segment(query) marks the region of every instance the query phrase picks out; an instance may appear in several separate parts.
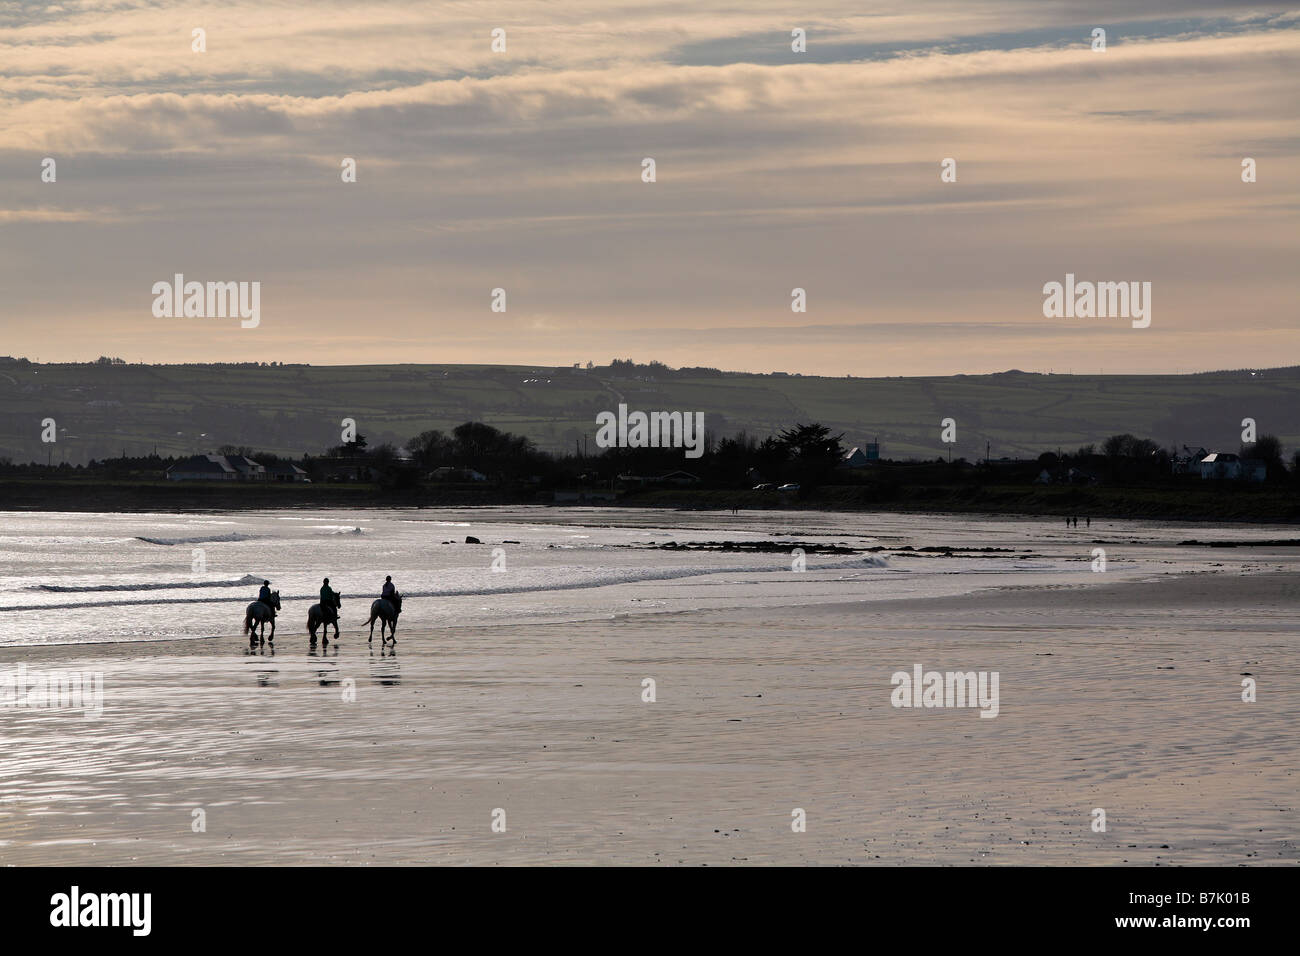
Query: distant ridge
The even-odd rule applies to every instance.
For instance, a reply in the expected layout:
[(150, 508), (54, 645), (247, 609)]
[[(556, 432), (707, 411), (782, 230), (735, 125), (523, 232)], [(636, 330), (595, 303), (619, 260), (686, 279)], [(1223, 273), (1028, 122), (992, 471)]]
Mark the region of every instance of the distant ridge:
[[(45, 364), (0, 359), (0, 458), (77, 463), (122, 455), (188, 455), (230, 444), (299, 457), (340, 443), (340, 420), (351, 417), (370, 442), (401, 444), (420, 431), (476, 420), (531, 437), (543, 450), (570, 451), (583, 444), (594, 454), (595, 416), (624, 402), (632, 409), (703, 411), (708, 430), (721, 435), (745, 430), (761, 438), (797, 422), (819, 421), (844, 434), (848, 447), (879, 439), (883, 458), (946, 457), (950, 449), (940, 441), (940, 421), (950, 417), (958, 423), (953, 458), (1022, 457), (1099, 442), (1111, 434), (1127, 432), (1159, 442), (1236, 451), (1243, 418), (1255, 418), (1260, 432), (1277, 435), (1289, 451), (1300, 445), (1300, 366), (1159, 375), (1077, 375), (1010, 370), (976, 375), (870, 378), (731, 372), (621, 363), (593, 368), (477, 365), (258, 366), (252, 363), (215, 365)], [(39, 441), (44, 418), (56, 419), (59, 438), (52, 446)]]

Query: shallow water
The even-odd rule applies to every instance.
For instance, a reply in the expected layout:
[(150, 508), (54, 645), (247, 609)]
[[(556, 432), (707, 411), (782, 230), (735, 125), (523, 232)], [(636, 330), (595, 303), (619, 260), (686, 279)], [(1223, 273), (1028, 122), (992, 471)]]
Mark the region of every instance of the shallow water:
[[(1098, 522), (1078, 530), (1047, 521), (922, 515), (710, 514), (537, 508), (442, 512), (215, 515), (6, 515), (0, 542), (0, 673), (89, 674), (103, 680), (102, 712), (92, 719), (72, 705), (0, 707), (0, 864), (840, 863), (1252, 864), (1300, 860), (1294, 784), (1298, 774), (1295, 549), (1179, 547), (1184, 538), (1290, 538), (1288, 529)], [(1000, 673), (999, 716), (985, 720), (973, 709), (911, 710), (892, 707), (891, 673), (916, 666)], [(807, 571), (791, 571), (789, 555), (654, 550), (636, 542), (775, 540), (888, 547), (885, 555), (807, 556)], [(286, 597), (278, 641), (251, 647), (238, 632), (252, 577), (269, 576)], [(409, 596), (395, 646), (365, 640), (363, 591), (388, 572)], [(345, 594), (342, 641), (310, 648), (302, 624), (322, 572)], [(950, 557), (900, 551), (906, 545), (1012, 549)], [(189, 567), (192, 547), (204, 548), (208, 573), (194, 581)], [(1244, 674), (1259, 679), (1259, 701), (1240, 700)], [(1089, 828), (1095, 807), (1107, 810), (1109, 831)], [(807, 811), (807, 833), (790, 830), (793, 809)], [(1095, 547), (1107, 550), (1107, 572), (1091, 571)], [(506, 571), (491, 571), (492, 548), (504, 548)], [(490, 828), (496, 810), (509, 814), (506, 833)], [(656, 701), (643, 699), (646, 678), (656, 680)]]
[[(1286, 529), (1098, 521), (1090, 528), (1067, 529), (1059, 520), (927, 515), (766, 512), (722, 513), (521, 507), (452, 512), (425, 510), (160, 514), (0, 513), (0, 645), (191, 639), (236, 634), (263, 578), (271, 580), (284, 604), (276, 627), (299, 635), (325, 575), (342, 595), (345, 626), (366, 621), (370, 602), (389, 573), (405, 597), (402, 627), (444, 627), (512, 622), (602, 619), (620, 613), (717, 607), (728, 602), (778, 604), (952, 594), (1020, 580), (1038, 585), (1080, 580), (1090, 573), (1093, 547), (1105, 546), (1110, 574), (1141, 575), (1177, 564), (1181, 571), (1208, 568), (1223, 552), (1172, 547), (1187, 537), (1264, 538), (1286, 536)], [(724, 540), (841, 543), (854, 547), (997, 547), (1009, 552), (950, 556), (806, 555), (806, 573), (793, 573), (790, 555), (661, 550), (646, 545)], [(481, 539), (481, 545), (464, 544), (467, 534)]]

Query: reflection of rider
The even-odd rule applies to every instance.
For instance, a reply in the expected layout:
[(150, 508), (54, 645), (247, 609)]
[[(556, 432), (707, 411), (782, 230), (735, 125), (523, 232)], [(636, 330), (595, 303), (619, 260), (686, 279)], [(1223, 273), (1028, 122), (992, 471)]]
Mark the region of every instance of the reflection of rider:
[(273, 609), (272, 600), (272, 593), (269, 581), (264, 580), (259, 592), (258, 601)]
[(338, 595), (329, 585), (329, 578), (324, 578), (320, 593), (320, 603), (325, 621), (332, 623), (337, 622), (337, 614), (336, 610)]

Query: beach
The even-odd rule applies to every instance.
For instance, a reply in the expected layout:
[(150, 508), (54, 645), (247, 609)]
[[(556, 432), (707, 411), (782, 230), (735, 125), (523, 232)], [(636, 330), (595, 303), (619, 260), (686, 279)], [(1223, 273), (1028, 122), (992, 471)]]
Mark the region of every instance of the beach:
[[(401, 516), (414, 537), (374, 524), (350, 536), (340, 515), (319, 519), (310, 536), (353, 561), (363, 552), (413, 585), (394, 645), (366, 641), (364, 602), (346, 592), (341, 640), (312, 648), (302, 625), (309, 562), (296, 521), (205, 515), (213, 542), (179, 527), (172, 544), (104, 542), (122, 564), (94, 582), (74, 557), (50, 562), (41, 591), (19, 582), (26, 530), (9, 521), (0, 668), (102, 675), (102, 715), (50, 707), (1, 707), (0, 862), (11, 865), (568, 864), (657, 865), (887, 864), (1274, 865), (1299, 861), (1296, 644), (1300, 628), (1295, 549), (1260, 543), (1288, 536), (1279, 528), (1157, 528), (1119, 521), (1076, 532), (1045, 523), (924, 516), (846, 516), (675, 515), (611, 512), (584, 516), (537, 511)], [(252, 556), (297, 553), (304, 564), (276, 575), (296, 597), (273, 644), (251, 646), (238, 627), (248, 588), (199, 588), (207, 598), (237, 590), (240, 599), (193, 605), (178, 571), (170, 603), (140, 604), (143, 579), (197, 545), (247, 559), (209, 573), (220, 583), (250, 572)], [(894, 707), (893, 675), (915, 669), (998, 674), (996, 717), (974, 706)], [(852, 556), (808, 554), (803, 572), (785, 555), (663, 551), (665, 531), (677, 542), (797, 540), (861, 548)], [(149, 516), (108, 516), (126, 532), (158, 524)], [(1179, 545), (1191, 537), (1241, 540), (1237, 549)], [(504, 573), (487, 570), (492, 546), (511, 561)], [(184, 614), (203, 618), (194, 628), (167, 624)], [(1095, 572), (1095, 547), (1107, 550), (1107, 570)], [(1242, 701), (1246, 678), (1257, 681), (1257, 699)], [(466, 535), (483, 540), (468, 562)]]

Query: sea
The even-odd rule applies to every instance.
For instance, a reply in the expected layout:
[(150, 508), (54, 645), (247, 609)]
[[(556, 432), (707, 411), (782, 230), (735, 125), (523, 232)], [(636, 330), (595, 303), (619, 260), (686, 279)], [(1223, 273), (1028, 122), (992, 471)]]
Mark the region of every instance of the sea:
[[(1213, 567), (1212, 551), (1176, 547), (1188, 538), (1276, 538), (1279, 529), (1100, 520), (1067, 527), (1063, 519), (890, 513), (833, 514), (798, 511), (699, 512), (609, 508), (488, 507), (454, 511), (430, 509), (168, 513), (0, 512), (0, 646), (202, 639), (240, 634), (247, 605), (266, 579), (282, 597), (276, 636), (304, 637), (307, 613), (326, 576), (343, 598), (343, 629), (366, 627), (370, 605), (389, 574), (405, 598), (398, 633), (462, 626), (596, 620), (627, 614), (769, 604), (790, 605), (943, 596), (1008, 585), (1059, 586), (1145, 576)], [(815, 546), (854, 549), (850, 554), (816, 554)]]

